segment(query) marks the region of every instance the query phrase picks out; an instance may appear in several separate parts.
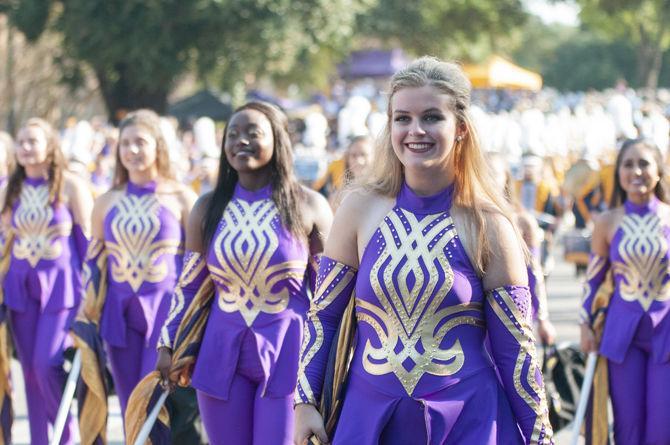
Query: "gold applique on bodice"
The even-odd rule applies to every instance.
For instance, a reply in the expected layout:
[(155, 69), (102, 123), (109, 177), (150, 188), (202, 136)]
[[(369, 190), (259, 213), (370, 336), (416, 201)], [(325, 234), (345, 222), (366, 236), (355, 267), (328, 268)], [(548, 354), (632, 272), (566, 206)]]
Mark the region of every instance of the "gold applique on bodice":
[(665, 301), (670, 299), (670, 284), (668, 254), (668, 244), (661, 220), (656, 213), (651, 212), (641, 216), (633, 213), (625, 215), (620, 226), (622, 236), (617, 249), (622, 261), (615, 261), (613, 265), (614, 273), (623, 277), (619, 282), (619, 293), (623, 300), (632, 302), (637, 301), (646, 312), (654, 301)]
[(247, 326), (251, 326), (259, 313), (276, 314), (286, 309), (289, 302), (289, 291), (285, 286), (279, 292), (272, 292), (272, 288), (278, 283), (289, 278), (302, 279), (306, 265), (306, 261), (287, 261), (272, 265), (270, 261), (279, 247), (279, 238), (272, 222), (278, 214), (275, 204), (269, 198), (249, 203), (239, 198), (230, 202), (224, 211), (222, 228), (214, 239), (213, 250), (218, 264), (208, 264), (213, 279), (219, 288), (218, 307), (226, 313), (240, 312)]
[(369, 339), (364, 346), (363, 365), (365, 370), (373, 375), (395, 374), (410, 396), (421, 378), (426, 373), (438, 376), (452, 375), (459, 371), (465, 359), (459, 339), (446, 349), (441, 349), (441, 344), (446, 335), (452, 328), (464, 324), (483, 326), (482, 318), (473, 316), (473, 311), (481, 312), (482, 303), (469, 303), (443, 307), (443, 303), (454, 282), (454, 275), (445, 248), (456, 235), (452, 220), (442, 214), (428, 215), (419, 221), (413, 213), (399, 209), (411, 230), (408, 234), (398, 213), (392, 210), (379, 229), (386, 245), (370, 270), (371, 286), (381, 306), (357, 298), (357, 319), (374, 329), (381, 343), (381, 348), (375, 348)]
[(161, 222), (159, 212), (161, 207), (156, 195), (152, 194), (141, 195), (127, 194), (120, 199), (112, 210), (114, 214), (109, 224), (113, 238), (104, 242), (110, 258), (109, 262), (112, 279), (118, 283), (127, 282), (136, 293), (144, 282), (160, 283), (168, 276), (169, 268), (165, 261), (158, 261), (165, 255), (178, 255), (181, 250), (181, 240), (176, 238), (170, 239), (156, 239), (161, 230)]
[(69, 220), (50, 225), (54, 217), (54, 210), (49, 200), (49, 189), (47, 184), (35, 186), (23, 183), (18, 206), (13, 215), (13, 220), (16, 233), (13, 249), (14, 258), (27, 260), (33, 268), (41, 259), (50, 260), (55, 260), (63, 253), (62, 241), (58, 239), (69, 235), (72, 230), (72, 221)]

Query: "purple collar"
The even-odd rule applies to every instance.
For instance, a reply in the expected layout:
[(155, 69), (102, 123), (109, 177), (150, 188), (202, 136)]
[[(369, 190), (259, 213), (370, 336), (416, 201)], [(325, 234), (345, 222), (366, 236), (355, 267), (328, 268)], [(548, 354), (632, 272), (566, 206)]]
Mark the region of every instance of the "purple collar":
[(255, 190), (250, 190), (246, 189), (238, 182), (235, 187), (233, 196), (238, 199), (241, 199), (248, 202), (253, 202), (265, 199), (269, 199), (271, 196), (271, 185), (269, 184), (259, 189)]
[(423, 196), (417, 195), (404, 181), (397, 199), (397, 205), (402, 208), (410, 211), (415, 214), (433, 214), (448, 211), (451, 207), (453, 195), (454, 185), (452, 184), (435, 194), (427, 196)]
[(47, 179), (43, 177), (33, 178), (29, 177), (25, 177), (24, 182), (29, 185), (34, 186), (39, 186), (47, 183)]
[(134, 195), (139, 195), (139, 196), (151, 193), (155, 193), (157, 188), (157, 181), (154, 180), (140, 185), (130, 181), (128, 181), (127, 186), (127, 192)]
[(637, 204), (630, 201), (626, 200), (624, 204), (625, 212), (628, 214), (633, 213), (639, 215), (644, 215), (650, 212), (656, 212), (659, 206), (659, 199), (653, 194), (648, 202), (641, 204)]

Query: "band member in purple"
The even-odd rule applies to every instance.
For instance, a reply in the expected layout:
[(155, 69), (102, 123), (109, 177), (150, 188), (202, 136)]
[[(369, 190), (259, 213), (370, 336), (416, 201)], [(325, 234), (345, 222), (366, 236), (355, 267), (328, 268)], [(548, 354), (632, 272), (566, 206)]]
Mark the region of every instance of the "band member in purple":
[[(667, 384), (670, 379), (670, 318), (667, 314), (670, 307), (670, 209), (662, 153), (652, 142), (643, 140), (629, 140), (624, 143), (617, 157), (615, 175), (615, 186), (610, 209), (596, 219), (592, 241), (592, 254), (587, 274), (585, 297), (582, 310), (581, 343), (585, 352), (597, 351), (606, 358), (609, 372), (609, 388), (613, 409), (615, 442), (634, 445), (670, 443), (670, 425), (666, 412), (670, 404), (670, 391)], [(613, 280), (613, 292), (606, 310), (604, 328), (599, 345), (592, 330), (593, 322), (599, 314), (595, 309), (598, 289), (606, 279)]]
[[(116, 168), (113, 188), (99, 197), (95, 202), (92, 218), (92, 244), (100, 244), (100, 249), (90, 251), (107, 257), (107, 292), (100, 320), (100, 335), (104, 341), (117, 394), (124, 414), (129, 396), (137, 383), (154, 368), (157, 354), (156, 347), (160, 330), (169, 310), (171, 296), (181, 271), (185, 234), (185, 224), (189, 213), (197, 197), (193, 191), (175, 181), (171, 175), (167, 147), (161, 131), (159, 117), (150, 110), (138, 110), (128, 115), (120, 124), (120, 134), (116, 157)], [(93, 268), (98, 258), (89, 258), (88, 262)]]
[(225, 129), (218, 181), (214, 191), (200, 198), (193, 211), (187, 227), (187, 255), (179, 287), (173, 297), (171, 312), (161, 339), (157, 368), (166, 379), (170, 361), (170, 349), (183, 314), (201, 284), (209, 277), (214, 281), (216, 293), (192, 376), (192, 386), (196, 388), (201, 415), (211, 443), (231, 445), (289, 445), (293, 439), (293, 394), (295, 389), (302, 329), (312, 287), (311, 257), (321, 252), (323, 240), (330, 227), (332, 216), (327, 202), (321, 195), (298, 184), (292, 175), (292, 152), (285, 115), (274, 106), (259, 102), (251, 102), (237, 109)]
[[(387, 126), (379, 143), (370, 177), (346, 196), (338, 211), (319, 266), (316, 295), (307, 318), (296, 395), (296, 423), (295, 444), (303, 444), (312, 435), (332, 444), (526, 444), (551, 443), (552, 432), (548, 421), (543, 384), (535, 357), (534, 340), (530, 325), (530, 297), (521, 237), (514, 228), (511, 211), (490, 173), (469, 117), (470, 83), (459, 66), (424, 56), (392, 76)], [(326, 364), (333, 335), (344, 309), (353, 297), (357, 321), (355, 345), (341, 414), (333, 437), (326, 437), (322, 418), (316, 407), (321, 394)], [(488, 332), (493, 361), (484, 347)]]
[[(21, 127), (17, 135), (16, 151), (17, 167), (11, 175), (2, 198), (2, 218), (12, 243), (9, 270), (2, 282), (5, 304), (7, 308), (14, 341), (24, 376), (32, 445), (49, 443), (48, 425), (55, 420), (66, 377), (63, 367), (62, 351), (71, 344), (67, 332), (83, 295), (81, 271), (88, 239), (92, 201), (89, 189), (80, 179), (64, 170), (64, 161), (56, 134), (48, 123), (41, 119), (31, 118)], [(60, 443), (73, 443), (73, 422), (69, 417)]]

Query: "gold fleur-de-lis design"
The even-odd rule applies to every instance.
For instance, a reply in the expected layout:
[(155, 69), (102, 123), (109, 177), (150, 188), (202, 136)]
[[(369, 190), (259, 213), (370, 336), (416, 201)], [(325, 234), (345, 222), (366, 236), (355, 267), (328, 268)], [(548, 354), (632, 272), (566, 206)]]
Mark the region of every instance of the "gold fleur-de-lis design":
[(13, 247), (14, 258), (27, 260), (33, 268), (41, 259), (54, 260), (62, 254), (63, 249), (62, 242), (59, 238), (70, 235), (72, 228), (72, 221), (66, 221), (56, 224), (50, 225), (54, 216), (53, 209), (49, 202), (49, 189), (46, 184), (37, 186), (23, 184), (19, 204), (14, 212), (13, 219), (16, 230), (16, 237)]
[[(379, 228), (385, 244), (370, 272), (371, 286), (382, 308), (357, 298), (357, 319), (368, 324), (376, 331), (382, 347), (376, 349), (368, 339), (364, 347), (363, 358), (364, 370), (373, 375), (381, 375), (393, 372), (410, 396), (424, 373), (440, 376), (452, 375), (460, 370), (465, 360), (460, 342), (456, 340), (449, 348), (441, 349), (441, 342), (452, 328), (464, 324), (482, 327), (481, 304), (471, 303), (440, 308), (453, 284), (454, 277), (445, 248), (456, 235), (451, 218), (441, 214), (428, 215), (419, 221), (413, 214), (402, 209), (392, 210)], [(408, 233), (403, 222), (403, 218), (412, 229)], [(411, 277), (414, 281), (413, 285), (408, 284)]]
[(159, 261), (163, 255), (176, 255), (180, 252), (181, 240), (175, 239), (155, 240), (160, 231), (161, 223), (159, 216), (160, 204), (156, 196), (152, 194), (139, 196), (127, 194), (115, 204), (116, 212), (109, 225), (115, 241), (106, 241), (106, 246), (110, 259), (109, 263), (112, 277), (116, 282), (121, 283), (127, 282), (136, 293), (144, 282), (158, 283), (164, 280), (168, 273), (168, 266), (165, 261)]
[(273, 221), (278, 213), (273, 201), (267, 199), (249, 203), (243, 200), (232, 200), (224, 210), (223, 223), (227, 229), (221, 230), (215, 238), (213, 249), (220, 267), (210, 264), (210, 271), (214, 282), (220, 285), (219, 290), (218, 306), (223, 312), (231, 313), (239, 311), (247, 326), (251, 326), (260, 312), (275, 314), (285, 310), (289, 301), (289, 293), (286, 287), (274, 292), (272, 288), (279, 282), (291, 278), (302, 279), (307, 261), (288, 261), (273, 265), (268, 264), (279, 246), (278, 236), (273, 226)]
[(620, 226), (623, 234), (617, 250), (623, 261), (615, 261), (613, 265), (614, 273), (622, 276), (620, 283), (620, 294), (622, 299), (632, 302), (637, 301), (646, 312), (654, 301), (665, 301), (670, 299), (670, 283), (669, 264), (667, 259), (668, 245), (661, 220), (655, 213), (649, 213), (643, 216), (632, 214), (625, 215)]

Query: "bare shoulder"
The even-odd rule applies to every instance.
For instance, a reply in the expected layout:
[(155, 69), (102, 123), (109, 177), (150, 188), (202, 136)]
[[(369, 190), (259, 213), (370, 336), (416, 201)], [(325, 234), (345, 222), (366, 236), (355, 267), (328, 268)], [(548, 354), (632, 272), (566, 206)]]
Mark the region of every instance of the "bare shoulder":
[(91, 188), (89, 184), (84, 179), (77, 175), (67, 171), (63, 171), (63, 190), (68, 198), (75, 197), (73, 198), (79, 197), (85, 194), (91, 195)]
[(197, 199), (188, 216), (186, 227), (186, 249), (191, 251), (203, 253), (206, 250), (204, 244), (203, 235), (203, 222), (205, 219), (207, 210), (214, 192), (208, 192)]
[(189, 220), (189, 224), (190, 226), (190, 221), (195, 220), (199, 221), (200, 223), (204, 220), (206, 212), (213, 195), (213, 192), (208, 192), (197, 198), (190, 213)]
[(484, 287), (488, 290), (507, 285), (527, 285), (526, 259), (523, 252), (522, 242), (510, 219), (499, 211), (487, 211), (484, 213), (486, 228), (486, 234), (489, 244), (490, 254), (486, 264), (483, 280)]
[(314, 211), (322, 211), (330, 208), (328, 202), (324, 196), (320, 193), (303, 185), (300, 185), (300, 189), (301, 193), (303, 199), (301, 204), (305, 206), (307, 210)]
[(336, 212), (332, 230), (327, 242), (325, 251), (328, 256), (357, 268), (359, 260), (359, 255), (386, 214), (393, 208), (394, 200), (371, 191), (362, 189), (355, 189), (346, 194)]

